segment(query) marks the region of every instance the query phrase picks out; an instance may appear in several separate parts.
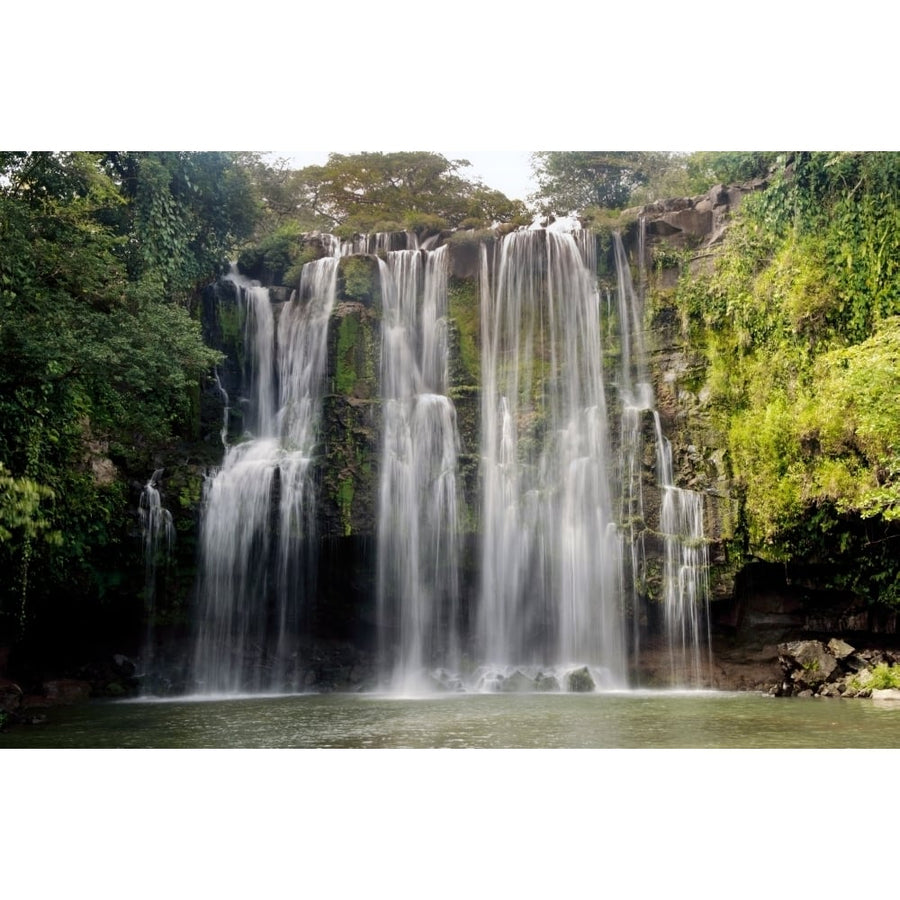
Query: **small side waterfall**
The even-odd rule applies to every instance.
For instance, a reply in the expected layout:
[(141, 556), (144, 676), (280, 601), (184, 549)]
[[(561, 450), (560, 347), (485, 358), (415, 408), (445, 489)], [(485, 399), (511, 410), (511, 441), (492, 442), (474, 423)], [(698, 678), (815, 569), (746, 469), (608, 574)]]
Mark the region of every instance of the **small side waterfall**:
[(200, 538), (199, 627), (194, 660), (194, 676), (200, 691), (212, 693), (295, 687), (292, 665), (304, 595), (312, 586), (315, 554), (311, 552), (315, 533), (315, 491), (310, 469), (316, 441), (326, 359), (328, 321), (334, 304), (338, 257), (327, 257), (303, 266), (299, 293), (282, 309), (276, 339), (269, 291), (232, 273), (244, 312), (248, 394), (246, 399), (248, 431), (243, 441), (228, 447), (221, 467), (206, 483)]
[(175, 542), (175, 530), (171, 513), (163, 505), (158, 485), (164, 469), (156, 469), (141, 492), (139, 503), (139, 519), (141, 528), (145, 575), (144, 584), (144, 607), (147, 623), (142, 661), (144, 673), (149, 673), (153, 666), (154, 646), (154, 618), (156, 607), (156, 592), (159, 567), (169, 565)]
[[(708, 660), (708, 552), (703, 523), (703, 503), (701, 495), (675, 486), (671, 443), (664, 435), (647, 369), (647, 358), (643, 340), (642, 291), (635, 291), (621, 236), (615, 233), (614, 242), (621, 352), (619, 386), (622, 409), (621, 433), (622, 511), (623, 534), (630, 549), (631, 576), (635, 597), (647, 580), (645, 531), (648, 526), (644, 501), (642, 470), (644, 463), (644, 423), (647, 416), (652, 418), (656, 479), (661, 498), (658, 526), (658, 534), (664, 546), (662, 581), (664, 616), (672, 685), (701, 685)], [(640, 227), (639, 258), (643, 261), (643, 231)], [(635, 627), (635, 656), (639, 654), (638, 631)], [(639, 278), (645, 282), (642, 263)]]
[(456, 479), (459, 441), (454, 404), (447, 396), (447, 247), (428, 252), (412, 250), (390, 251), (380, 264), (383, 304), (381, 382), (383, 406), (383, 433), (378, 528), (378, 609), (381, 623), (396, 623), (397, 634), (382, 637), (382, 667), (393, 690), (409, 692), (423, 688), (425, 672), (436, 666), (457, 670), (459, 661), (458, 608), (458, 493)]

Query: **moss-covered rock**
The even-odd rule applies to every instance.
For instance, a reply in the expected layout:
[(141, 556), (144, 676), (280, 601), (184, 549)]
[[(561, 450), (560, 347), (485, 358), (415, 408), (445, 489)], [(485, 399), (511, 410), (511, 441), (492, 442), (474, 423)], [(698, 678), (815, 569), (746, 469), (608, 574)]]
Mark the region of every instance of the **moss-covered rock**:
[(372, 536), (376, 533), (378, 481), (378, 463), (380, 444), (380, 404), (376, 401), (359, 400), (332, 393), (324, 399), (322, 420), (323, 452), (320, 459), (321, 494), (319, 500), (319, 516), (320, 530), (323, 537), (347, 537), (353, 535)]
[(379, 393), (378, 372), (380, 357), (380, 335), (377, 318), (372, 310), (357, 302), (339, 302), (335, 309), (329, 331), (328, 375), (333, 393), (358, 399), (376, 399)]
[(569, 692), (591, 692), (595, 690), (596, 686), (592, 677), (586, 666), (569, 673), (566, 678), (566, 687)]
[(368, 307), (381, 307), (381, 284), (377, 257), (370, 255), (343, 257), (340, 262), (338, 272), (337, 293), (339, 300), (356, 302)]
[(450, 387), (475, 386), (480, 380), (481, 327), (480, 294), (477, 278), (463, 279), (452, 276), (448, 279), (448, 309), (450, 324), (449, 332), (450, 370)]
[(555, 676), (541, 672), (539, 672), (535, 679), (534, 686), (537, 691), (546, 692), (556, 692), (560, 691), (560, 685), (558, 680)]

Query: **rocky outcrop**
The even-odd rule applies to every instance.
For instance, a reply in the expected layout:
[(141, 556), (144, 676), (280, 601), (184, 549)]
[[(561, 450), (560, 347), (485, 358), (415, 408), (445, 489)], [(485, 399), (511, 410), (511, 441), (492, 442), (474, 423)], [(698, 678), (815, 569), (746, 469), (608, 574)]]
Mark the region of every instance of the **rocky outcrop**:
[(900, 651), (880, 650), (864, 650), (858, 652), (844, 640), (835, 637), (826, 643), (818, 640), (805, 640), (788, 642), (778, 645), (778, 657), (782, 672), (782, 681), (769, 692), (777, 696), (865, 697), (880, 695), (878, 699), (893, 699), (894, 682), (900, 682), (900, 660)]
[(571, 692), (591, 692), (595, 690), (596, 686), (590, 672), (586, 666), (567, 674), (566, 683), (567, 690)]
[(4, 712), (8, 713), (16, 711), (20, 706), (22, 702), (23, 692), (20, 686), (14, 682), (8, 679), (0, 678), (0, 712)]
[(662, 238), (667, 246), (678, 250), (712, 246), (722, 240), (726, 231), (729, 219), (747, 194), (763, 189), (769, 185), (767, 179), (758, 179), (739, 185), (715, 185), (707, 193), (691, 198), (678, 198), (662, 200), (634, 209), (626, 211), (626, 215), (642, 217), (645, 221), (646, 233), (651, 242), (653, 238)]

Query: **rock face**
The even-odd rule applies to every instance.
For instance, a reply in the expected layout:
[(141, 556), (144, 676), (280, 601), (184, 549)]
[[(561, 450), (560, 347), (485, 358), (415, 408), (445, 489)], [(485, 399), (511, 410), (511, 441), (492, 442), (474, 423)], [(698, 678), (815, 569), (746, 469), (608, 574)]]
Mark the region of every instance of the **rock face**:
[(587, 667), (583, 667), (579, 669), (569, 673), (566, 679), (567, 690), (571, 692), (591, 692), (596, 689), (596, 685)]
[(0, 712), (15, 712), (21, 705), (23, 694), (21, 687), (12, 681), (4, 678), (0, 678)]
[(769, 692), (779, 696), (866, 697), (889, 700), (900, 699), (900, 691), (893, 687), (885, 688), (883, 684), (896, 684), (900, 679), (900, 671), (894, 668), (900, 660), (900, 651), (869, 650), (857, 651), (843, 639), (833, 638), (826, 643), (818, 640), (807, 640), (787, 642), (778, 646), (778, 657), (783, 676), (781, 684)]
[(502, 692), (527, 692), (535, 690), (535, 683), (523, 673), (517, 669), (515, 672), (505, 678), (502, 683), (501, 688)]
[(46, 682), (44, 686), (44, 691), (47, 698), (51, 703), (56, 704), (68, 705), (87, 701), (91, 694), (91, 686), (89, 682), (72, 679), (59, 679)]
[(727, 227), (728, 219), (746, 194), (765, 188), (768, 182), (761, 179), (742, 185), (731, 186), (715, 185), (704, 195), (693, 198), (678, 198), (659, 201), (641, 208), (638, 212), (647, 218), (648, 235), (665, 238), (670, 246), (681, 249), (712, 245), (721, 241)]
[(838, 667), (838, 661), (820, 641), (797, 641), (779, 645), (779, 660), (785, 673), (789, 675), (794, 690), (814, 689), (829, 681)]
[(872, 691), (871, 696), (873, 700), (880, 701), (900, 702), (900, 689), (892, 688), (886, 689), (876, 689)]

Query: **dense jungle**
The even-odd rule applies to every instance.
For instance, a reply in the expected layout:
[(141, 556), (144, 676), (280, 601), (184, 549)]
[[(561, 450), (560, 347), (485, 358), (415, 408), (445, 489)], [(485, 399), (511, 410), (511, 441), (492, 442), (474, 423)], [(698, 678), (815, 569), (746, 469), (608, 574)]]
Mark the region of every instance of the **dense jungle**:
[[(645, 319), (661, 413), (671, 431), (679, 482), (707, 496), (711, 527), (711, 626), (721, 658), (750, 667), (765, 646), (798, 637), (838, 635), (884, 645), (883, 686), (900, 687), (900, 668), (893, 656), (900, 583), (900, 154), (885, 152), (534, 152), (538, 192), (516, 200), (464, 175), (466, 162), (430, 152), (330, 154), (326, 164), (296, 169), (274, 155), (251, 152), (0, 152), (0, 156), (0, 674), (37, 691), (48, 678), (84, 679), (96, 695), (117, 696), (135, 690), (134, 669), (112, 659), (139, 657), (149, 627), (162, 645), (180, 646), (195, 626), (199, 518), (206, 476), (222, 459), (221, 377), (239, 376), (243, 324), (220, 309), (211, 288), (232, 266), (289, 297), (305, 265), (324, 253), (320, 237), (413, 232), (421, 242), (438, 235), (453, 249), (450, 303), (460, 370), (477, 381), (481, 345), (474, 296), (473, 248), (519, 229), (572, 216), (597, 236), (600, 291), (609, 288), (614, 235), (623, 235), (636, 278), (646, 278)], [(367, 460), (358, 457), (361, 429), (345, 418), (348, 436), (338, 475), (325, 475), (323, 572), (330, 573), (329, 609), (310, 626), (321, 639), (353, 640), (365, 590), (353, 584), (352, 565), (371, 566), (364, 548), (375, 527), (362, 499)], [(359, 318), (344, 316), (332, 340), (334, 358), (354, 361), (334, 372), (334, 395), (366, 401), (365, 366), (374, 371)], [(175, 541), (151, 587), (141, 516), (142, 491), (160, 469)], [(338, 290), (345, 301), (369, 308), (375, 291), (371, 267), (356, 256), (341, 262)], [(763, 688), (775, 677), (749, 670), (724, 684)], [(652, 628), (654, 587), (650, 577), (641, 593)], [(237, 412), (224, 427), (238, 440), (242, 425)], [(467, 479), (478, 480), (478, 459), (472, 458)]]

